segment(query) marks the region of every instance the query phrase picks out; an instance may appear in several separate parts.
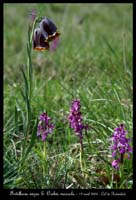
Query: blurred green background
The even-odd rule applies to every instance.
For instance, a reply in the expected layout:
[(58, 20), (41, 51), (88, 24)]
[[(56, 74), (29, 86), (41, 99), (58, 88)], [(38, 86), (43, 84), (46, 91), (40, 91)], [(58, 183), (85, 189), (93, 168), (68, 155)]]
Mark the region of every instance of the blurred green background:
[[(37, 11), (38, 15), (48, 17), (54, 21), (61, 33), (60, 41), (56, 53), (44, 52), (33, 52), (33, 66), (37, 77), (40, 81), (50, 79), (59, 80), (66, 84), (68, 91), (73, 85), (73, 79), (75, 88), (87, 81), (87, 87), (91, 87), (93, 88), (97, 86), (102, 88), (104, 83), (111, 84), (113, 79), (117, 85), (121, 78), (122, 82), (126, 81), (127, 86), (122, 93), (128, 97), (132, 98), (132, 20), (132, 4), (54, 4), (22, 4), (4, 4), (4, 92), (8, 95), (10, 102), (13, 94), (14, 97), (13, 87), (14, 83), (20, 83), (20, 68), (25, 68), (27, 61), (27, 54), (26, 47), (27, 43), (28, 25), (30, 22), (30, 13), (33, 9)], [(10, 107), (12, 106), (9, 101)], [(120, 87), (122, 88), (119, 82)]]
[[(5, 116), (9, 117), (12, 112), (15, 100), (15, 96), (19, 95), (16, 89), (16, 85), (22, 84), (22, 79), (20, 78), (21, 68), (25, 69), (27, 62), (27, 52), (26, 48), (28, 35), (28, 25), (30, 22), (30, 13), (32, 10), (36, 10), (39, 16), (46, 16), (53, 20), (61, 33), (60, 42), (56, 51), (54, 52), (33, 52), (32, 57), (35, 76), (35, 89), (38, 94), (35, 101), (43, 103), (41, 96), (45, 99), (47, 98), (52, 106), (58, 102), (61, 107), (68, 101), (72, 99), (71, 93), (83, 93), (82, 96), (86, 96), (89, 100), (108, 97), (109, 99), (113, 97), (114, 87), (119, 91), (120, 98), (126, 106), (132, 103), (132, 43), (132, 4), (106, 4), (101, 4), (4, 4), (4, 94)], [(90, 109), (100, 111), (96, 105), (98, 102), (91, 102)], [(48, 82), (49, 92), (47, 88), (46, 80)], [(103, 116), (102, 107), (100, 112)], [(60, 98), (62, 101), (62, 106), (60, 103)], [(109, 108), (106, 108), (105, 112), (107, 112)]]
[[(132, 33), (133, 25), (133, 7), (131, 3), (115, 4), (111, 3), (95, 4), (92, 3), (88, 4), (60, 4), (62, 3), (42, 4), (6, 3), (4, 6), (4, 119), (5, 143), (5, 147), (7, 151), (14, 149), (11, 139), (14, 131), (14, 111), (17, 99), (25, 113), (25, 108), (23, 100), (20, 93), (19, 88), (25, 87), (20, 69), (27, 70), (27, 55), (28, 25), (31, 23), (30, 14), (32, 10), (36, 10), (38, 15), (42, 17), (46, 16), (54, 21), (61, 33), (59, 43), (56, 51), (32, 52), (32, 60), (34, 76), (33, 84), (32, 113), (33, 119), (46, 109), (54, 119), (57, 128), (56, 135), (52, 136), (59, 143), (59, 147), (54, 147), (51, 152), (53, 155), (56, 152), (64, 152), (62, 147), (64, 140), (64, 136), (68, 129), (66, 126), (68, 113), (70, 108), (71, 100), (76, 98), (80, 98), (82, 106), (82, 112), (85, 120), (96, 128), (99, 134), (92, 130), (90, 136), (92, 141), (98, 138), (104, 141), (106, 149), (109, 144), (107, 140), (111, 135), (113, 130), (119, 123), (124, 123), (130, 137), (132, 137), (132, 120), (133, 116), (132, 112), (133, 108), (133, 89), (132, 85), (133, 81), (132, 67), (133, 49), (133, 37)], [(72, 142), (78, 141), (73, 133)], [(14, 151), (9, 156), (14, 158)], [(11, 162), (14, 163), (13, 159)]]

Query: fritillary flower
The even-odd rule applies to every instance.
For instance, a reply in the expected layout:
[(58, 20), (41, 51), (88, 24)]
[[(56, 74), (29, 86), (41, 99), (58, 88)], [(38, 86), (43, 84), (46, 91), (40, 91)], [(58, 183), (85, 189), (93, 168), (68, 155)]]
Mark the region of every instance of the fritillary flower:
[(51, 49), (54, 50), (56, 49), (58, 44), (60, 33), (57, 29), (56, 25), (53, 22), (53, 21), (46, 17), (45, 17), (40, 20), (39, 25), (38, 27), (34, 29), (33, 34), (33, 49), (39, 51), (49, 50), (50, 49), (49, 42), (53, 42), (52, 43)]

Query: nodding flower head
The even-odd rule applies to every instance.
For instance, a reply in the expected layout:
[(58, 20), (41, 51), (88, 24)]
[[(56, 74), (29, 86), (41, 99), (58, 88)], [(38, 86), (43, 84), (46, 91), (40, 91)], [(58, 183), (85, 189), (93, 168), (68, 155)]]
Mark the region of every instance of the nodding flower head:
[(60, 33), (57, 29), (56, 25), (54, 24), (52, 20), (51, 20), (46, 17), (45, 17), (41, 19), (39, 23), (39, 26), (34, 30), (33, 35), (33, 49), (39, 51), (49, 50), (50, 49), (49, 42), (53, 42), (52, 47), (51, 45), (51, 50), (55, 50), (57, 46), (59, 39)]
[(47, 115), (48, 114), (44, 112), (40, 115), (39, 120), (40, 120), (38, 125), (37, 136), (40, 136), (42, 139), (42, 141), (45, 141), (47, 137), (47, 135), (52, 133), (54, 128), (54, 126), (51, 122), (50, 124), (51, 118)]
[(50, 49), (49, 48), (49, 43), (47, 42), (45, 42), (45, 37), (42, 33), (40, 28), (36, 28), (34, 31), (33, 38), (33, 49), (36, 50), (41, 51)]
[(53, 21), (46, 17), (44, 17), (39, 24), (39, 26), (41, 30), (43, 35), (44, 35), (46, 43), (47, 42), (48, 42), (52, 41), (57, 38), (59, 37), (60, 33), (61, 32), (57, 31), (57, 27), (56, 26), (53, 22)]

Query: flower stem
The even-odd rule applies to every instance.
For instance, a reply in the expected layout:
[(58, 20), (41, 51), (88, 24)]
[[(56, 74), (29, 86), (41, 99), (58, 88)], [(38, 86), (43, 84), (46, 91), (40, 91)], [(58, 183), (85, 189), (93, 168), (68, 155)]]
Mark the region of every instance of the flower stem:
[(46, 142), (44, 142), (44, 157), (46, 161)]
[(80, 154), (80, 163), (81, 171), (84, 171), (85, 167), (84, 153), (83, 148), (83, 144), (81, 142), (81, 146), (79, 147), (81, 147)]
[(43, 177), (45, 177), (46, 173), (46, 142), (44, 142), (44, 144), (43, 157), (45, 162), (43, 162)]
[(81, 145), (80, 156), (80, 163), (81, 171), (83, 171), (83, 150)]

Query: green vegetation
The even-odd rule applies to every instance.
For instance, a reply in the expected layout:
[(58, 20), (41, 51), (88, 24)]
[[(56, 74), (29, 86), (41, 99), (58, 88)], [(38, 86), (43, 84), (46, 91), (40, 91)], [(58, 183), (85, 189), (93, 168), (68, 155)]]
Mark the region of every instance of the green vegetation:
[[(109, 140), (113, 134), (114, 128), (123, 123), (128, 133), (128, 138), (133, 138), (133, 124), (132, 120), (133, 116), (132, 59), (132, 19), (132, 4), (22, 4), (4, 4), (4, 127), (3, 138), (4, 149), (3, 168), (4, 188), (46, 189), (47, 188), (90, 188), (129, 189), (133, 187), (133, 177), (132, 154), (130, 160), (125, 159), (123, 165), (123, 170), (119, 171), (112, 168), (111, 163), (113, 160), (109, 147), (112, 143)], [(46, 16), (54, 21), (61, 33), (60, 37), (60, 41), (55, 51), (45, 51), (41, 52), (33, 51), (31, 47), (31, 30), (29, 30), (30, 18), (29, 14), (33, 9), (37, 11), (38, 16)], [(69, 125), (68, 118), (72, 99), (80, 98), (83, 121), (90, 126), (90, 130), (83, 137), (84, 152), (83, 157), (83, 167), (81, 167), (80, 152), (80, 144), (79, 139)], [(55, 128), (52, 134), (48, 135), (45, 145), (36, 135), (39, 116), (44, 110), (51, 117)]]

